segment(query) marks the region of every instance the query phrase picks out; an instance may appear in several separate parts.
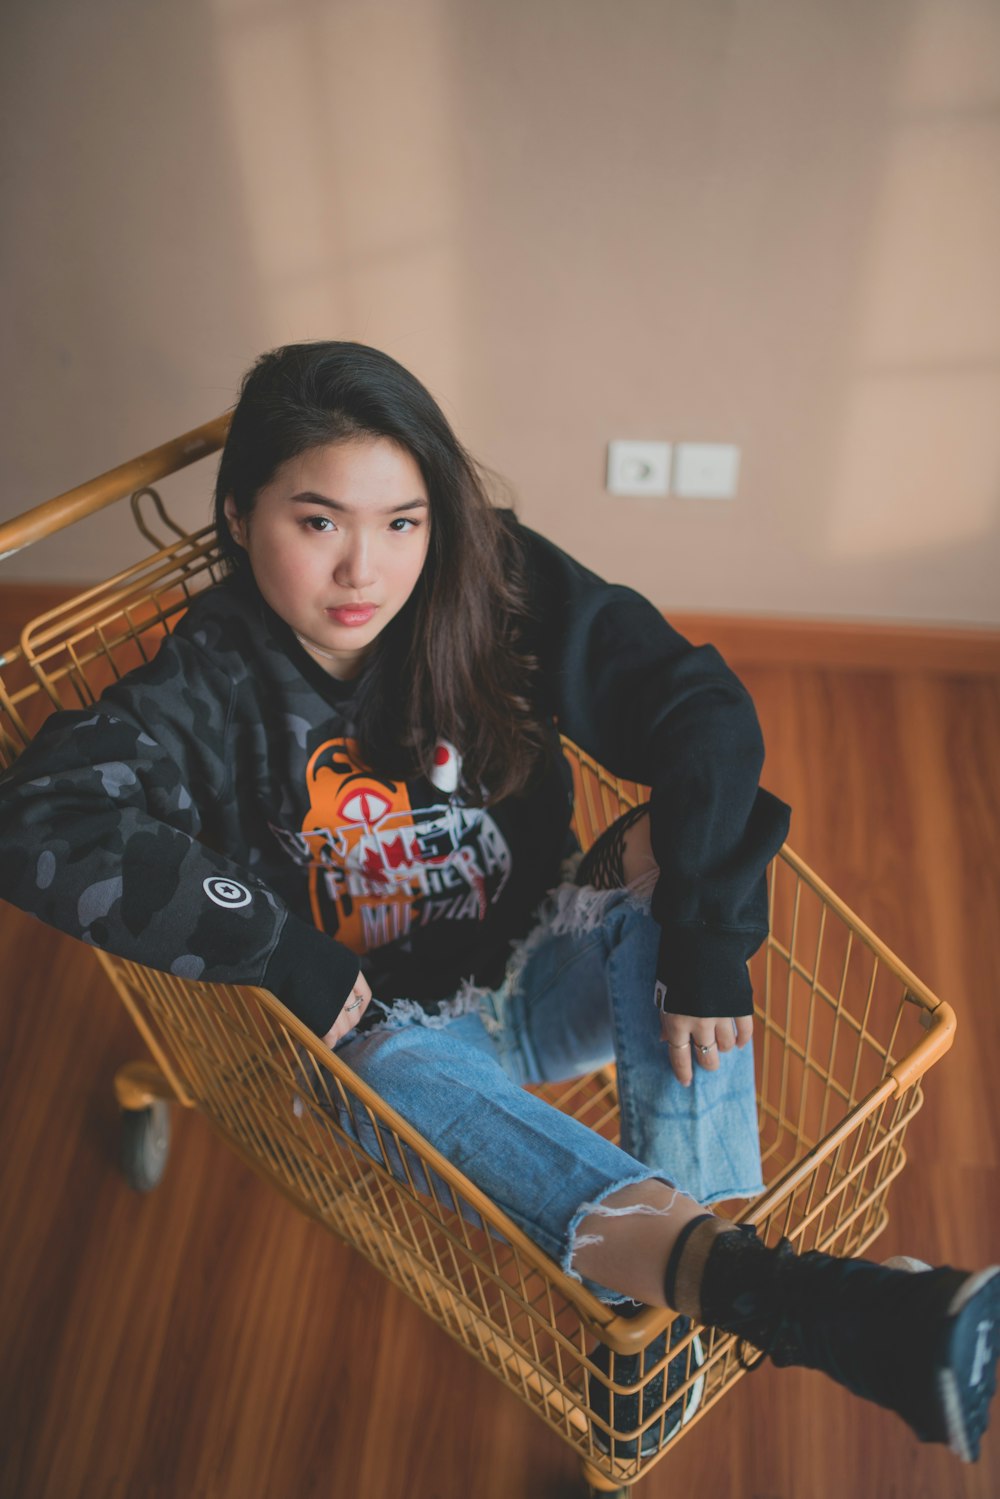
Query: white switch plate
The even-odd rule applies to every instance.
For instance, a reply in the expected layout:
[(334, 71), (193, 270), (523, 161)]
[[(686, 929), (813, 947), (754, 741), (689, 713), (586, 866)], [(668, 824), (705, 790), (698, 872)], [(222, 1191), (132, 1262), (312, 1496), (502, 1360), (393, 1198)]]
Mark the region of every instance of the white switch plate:
[(686, 498), (734, 498), (737, 492), (740, 462), (740, 450), (738, 446), (727, 444), (683, 443), (675, 446), (672, 480), (672, 490), (675, 495)]
[(669, 491), (669, 475), (671, 452), (671, 443), (624, 440), (609, 441), (606, 486), (608, 492), (620, 495), (667, 495)]

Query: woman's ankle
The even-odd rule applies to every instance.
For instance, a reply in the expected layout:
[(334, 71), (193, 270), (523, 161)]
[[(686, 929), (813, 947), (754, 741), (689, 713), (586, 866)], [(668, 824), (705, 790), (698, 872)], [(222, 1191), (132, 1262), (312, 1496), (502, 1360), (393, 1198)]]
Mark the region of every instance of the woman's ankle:
[(573, 1270), (587, 1279), (652, 1306), (670, 1306), (664, 1294), (666, 1268), (677, 1237), (691, 1220), (705, 1217), (705, 1210), (694, 1200), (670, 1184), (654, 1178), (617, 1189), (598, 1202), (585, 1204), (584, 1216), (577, 1223), (574, 1234)]
[(727, 1220), (706, 1212), (690, 1220), (680, 1231), (668, 1260), (664, 1278), (664, 1292), (668, 1306), (693, 1318), (704, 1321), (702, 1293), (708, 1259), (720, 1236), (733, 1233), (737, 1226)]

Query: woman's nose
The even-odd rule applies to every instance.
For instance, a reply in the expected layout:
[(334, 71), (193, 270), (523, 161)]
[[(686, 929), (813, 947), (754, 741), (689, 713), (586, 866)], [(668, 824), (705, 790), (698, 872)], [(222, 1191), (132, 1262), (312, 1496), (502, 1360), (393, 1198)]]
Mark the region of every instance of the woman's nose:
[(334, 569), (334, 579), (340, 587), (358, 590), (370, 586), (375, 580), (374, 562), (371, 548), (366, 538), (361, 537), (351, 540), (339, 557)]

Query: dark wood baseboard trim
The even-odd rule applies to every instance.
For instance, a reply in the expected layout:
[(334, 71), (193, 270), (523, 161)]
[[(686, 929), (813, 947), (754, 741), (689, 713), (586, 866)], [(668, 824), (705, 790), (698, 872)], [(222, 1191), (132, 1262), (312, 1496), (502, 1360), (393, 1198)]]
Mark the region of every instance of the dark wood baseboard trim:
[[(672, 625), (696, 644), (711, 642), (734, 667), (784, 666), (873, 671), (925, 671), (957, 675), (1000, 674), (1000, 630), (929, 625), (898, 625), (890, 623), (678, 612), (669, 614)], [(0, 650), (13, 643), (25, 623), (73, 596), (85, 586), (78, 583), (0, 582)]]

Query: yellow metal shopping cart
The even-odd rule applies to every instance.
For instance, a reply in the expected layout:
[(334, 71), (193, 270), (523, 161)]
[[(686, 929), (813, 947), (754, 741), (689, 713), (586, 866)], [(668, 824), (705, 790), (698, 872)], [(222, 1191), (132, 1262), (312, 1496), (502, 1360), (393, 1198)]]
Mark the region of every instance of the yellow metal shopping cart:
[[(593, 1492), (621, 1494), (708, 1413), (742, 1374), (731, 1336), (698, 1328), (680, 1337), (670, 1312), (651, 1309), (625, 1320), (564, 1274), (500, 1211), (265, 990), (191, 982), (97, 953), (152, 1055), (121, 1070), (114, 1082), (123, 1113), (122, 1165), (133, 1186), (149, 1190), (160, 1179), (169, 1151), (169, 1104), (198, 1107), (235, 1151), (296, 1205), (352, 1244), (526, 1402), (577, 1452)], [(786, 846), (769, 870), (771, 935), (752, 965), (757, 1014), (758, 1101), (766, 1190), (758, 1200), (733, 1212), (770, 1242), (787, 1235), (797, 1248), (862, 1253), (885, 1227), (889, 1186), (905, 1165), (904, 1136), (921, 1102), (921, 1075), (951, 1046), (955, 1018)], [(90, 703), (111, 681), (152, 655), (194, 594), (218, 576), (213, 529), (189, 532), (172, 521), (153, 485), (220, 448), (228, 425), (224, 416), (0, 527), (0, 559), (124, 499), (152, 551), (135, 565), (26, 623), (18, 640), (0, 655), (0, 766), (10, 764), (50, 711)], [(575, 827), (584, 848), (625, 808), (644, 798), (643, 788), (614, 778), (567, 742), (576, 788)], [(538, 1092), (553, 1104), (616, 1139), (618, 1112), (613, 1068)], [(638, 1427), (616, 1427), (617, 1359), (642, 1352)], [(657, 1452), (643, 1457), (641, 1434), (662, 1424), (665, 1409), (698, 1383), (703, 1393), (696, 1412)], [(350, 1118), (368, 1117), (387, 1165), (360, 1151), (337, 1123), (338, 1105)], [(683, 1359), (685, 1378), (662, 1395), (667, 1359)], [(595, 1364), (593, 1351), (603, 1342), (613, 1353)], [(696, 1360), (696, 1332), (702, 1337), (704, 1362)]]

